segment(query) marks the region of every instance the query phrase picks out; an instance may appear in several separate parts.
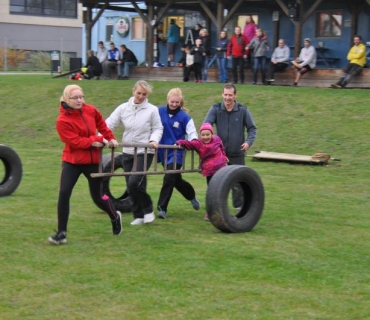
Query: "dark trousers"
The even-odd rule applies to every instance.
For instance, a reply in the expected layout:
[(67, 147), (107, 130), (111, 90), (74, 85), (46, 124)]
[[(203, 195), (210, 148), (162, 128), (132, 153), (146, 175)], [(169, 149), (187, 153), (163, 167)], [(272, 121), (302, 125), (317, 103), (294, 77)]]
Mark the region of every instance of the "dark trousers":
[(202, 64), (200, 63), (195, 63), (193, 64), (193, 68), (195, 75), (195, 79), (198, 80), (202, 80)]
[(238, 82), (238, 75), (237, 70), (239, 67), (239, 74), (240, 80), (243, 84), (244, 80), (244, 58), (242, 57), (233, 57), (232, 60), (232, 70), (233, 82), (236, 83)]
[(67, 227), (70, 210), (70, 198), (74, 187), (80, 175), (82, 174), (87, 178), (89, 186), (90, 193), (94, 203), (108, 214), (111, 220), (115, 220), (118, 216), (112, 201), (109, 197), (103, 194), (102, 178), (92, 178), (90, 174), (98, 172), (98, 164), (86, 165), (77, 165), (66, 162), (63, 162), (60, 180), (59, 198), (57, 207), (58, 211), (58, 231), (67, 231)]
[[(232, 198), (233, 206), (236, 208), (241, 207), (243, 204), (243, 192), (239, 184), (235, 184), (232, 188)], [(245, 156), (243, 155), (241, 156), (228, 156), (229, 161), (228, 165), (245, 165)]]
[(352, 63), (349, 63), (345, 69), (344, 69), (342, 77), (340, 79), (337, 84), (341, 86), (341, 87), (345, 87), (352, 79), (352, 78), (360, 73), (363, 67), (360, 66), (360, 65)]
[[(165, 174), (163, 180), (163, 184), (161, 189), (159, 198), (158, 205), (162, 210), (167, 211), (168, 205), (172, 195), (174, 187), (179, 191), (182, 196), (189, 201), (195, 198), (195, 193), (194, 189), (191, 184), (184, 180), (183, 179), (181, 173), (177, 173), (173, 174)], [(173, 164), (167, 164), (167, 170), (174, 170)], [(181, 168), (181, 164), (176, 164), (176, 170), (179, 170)]]
[(185, 66), (184, 69), (184, 76), (183, 80), (184, 82), (188, 82), (190, 77), (191, 72), (194, 72), (195, 74), (195, 70), (194, 65), (189, 65), (191, 66)]
[[(150, 197), (146, 191), (146, 175), (131, 175), (129, 176), (125, 176), (127, 188), (128, 192), (131, 197), (133, 202), (132, 206), (132, 210), (134, 218), (143, 218), (145, 214), (153, 212), (153, 206), (152, 201)], [(125, 172), (130, 172), (133, 170), (134, 160), (134, 155), (123, 153), (122, 165)], [(144, 171), (144, 154), (138, 154), (137, 157), (136, 171)], [(145, 170), (149, 169), (153, 160), (154, 154), (147, 154), (147, 161)]]
[(283, 63), (279, 62), (275, 64), (271, 62), (270, 61), (268, 73), (268, 78), (270, 79), (274, 79), (274, 73), (276, 72), (280, 72), (284, 70), (288, 67), (288, 65), (287, 63)]
[(262, 78), (262, 83), (265, 84), (266, 82), (266, 58), (265, 56), (261, 56), (259, 57), (254, 57), (253, 79), (253, 81), (256, 85), (257, 81), (258, 75), (258, 70), (260, 67)]

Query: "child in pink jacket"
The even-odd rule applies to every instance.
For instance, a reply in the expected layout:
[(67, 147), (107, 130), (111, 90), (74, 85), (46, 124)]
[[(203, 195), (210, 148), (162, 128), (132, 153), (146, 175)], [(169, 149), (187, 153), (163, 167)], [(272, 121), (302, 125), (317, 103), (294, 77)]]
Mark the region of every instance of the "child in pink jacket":
[[(205, 176), (207, 180), (207, 185), (208, 185), (213, 175), (221, 168), (227, 165), (228, 159), (225, 153), (223, 144), (221, 140), (218, 136), (213, 134), (213, 126), (209, 123), (203, 123), (200, 128), (200, 139), (194, 139), (190, 141), (186, 140), (177, 140), (176, 144), (182, 146), (186, 149), (191, 150), (195, 150), (199, 154), (200, 160), (200, 164), (202, 171), (203, 176)], [(206, 212), (205, 220), (209, 220)]]

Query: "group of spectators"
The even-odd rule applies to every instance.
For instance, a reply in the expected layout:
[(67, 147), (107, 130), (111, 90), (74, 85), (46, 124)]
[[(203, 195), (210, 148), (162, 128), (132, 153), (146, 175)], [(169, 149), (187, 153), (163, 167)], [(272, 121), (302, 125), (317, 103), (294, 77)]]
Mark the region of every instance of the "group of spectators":
[(105, 48), (103, 41), (99, 41), (98, 45), (98, 49), (95, 57), (93, 49), (88, 51), (88, 59), (85, 68), (88, 69), (84, 73), (84, 79), (92, 79), (94, 78), (99, 79), (102, 74), (105, 80), (108, 80), (112, 78), (112, 69), (117, 67), (118, 80), (129, 80), (129, 75), (130, 67), (137, 65), (138, 61), (134, 53), (129, 49), (124, 44), (120, 45), (120, 49), (116, 48), (115, 44), (112, 42), (109, 49)]
[[(138, 80), (134, 86), (132, 97), (117, 107), (107, 119), (92, 105), (85, 102), (82, 88), (77, 85), (67, 85), (60, 100), (60, 114), (57, 119), (56, 126), (61, 141), (65, 144), (62, 154), (62, 164), (57, 211), (57, 232), (47, 239), (52, 244), (67, 244), (67, 227), (70, 210), (70, 198), (74, 187), (81, 173), (87, 178), (92, 199), (97, 206), (108, 214), (111, 222), (113, 235), (119, 235), (122, 231), (122, 222), (121, 213), (117, 211), (111, 198), (103, 193), (101, 178), (92, 178), (91, 173), (98, 172), (101, 148), (107, 145), (112, 148), (119, 146), (113, 131), (120, 126), (124, 127), (122, 143), (128, 145), (123, 147), (122, 166), (125, 172), (143, 172), (150, 168), (155, 154), (154, 150), (160, 145), (177, 145), (194, 150), (199, 153), (202, 173), (208, 184), (217, 170), (227, 165), (245, 165), (245, 154), (256, 139), (257, 129), (249, 109), (236, 100), (237, 92), (235, 85), (230, 83), (225, 85), (222, 91), (223, 100), (211, 106), (199, 129), (199, 138), (194, 122), (184, 104), (184, 97), (180, 88), (172, 88), (167, 95), (167, 102), (163, 106), (157, 107), (150, 103), (148, 98), (153, 89), (145, 80)], [(133, 203), (131, 208), (133, 215), (132, 226), (152, 223), (155, 219), (153, 202), (146, 189), (147, 185), (146, 176), (134, 174), (126, 176), (126, 186)], [(195, 210), (199, 210), (201, 205), (191, 184), (183, 179), (181, 173), (166, 173), (164, 177), (157, 205), (157, 216), (162, 219), (168, 218), (169, 203), (174, 189), (179, 191)], [(178, 148), (168, 149), (166, 153), (160, 148), (157, 159), (168, 169), (181, 169), (183, 152)], [(240, 206), (242, 196), (235, 190), (233, 198), (234, 208)], [(139, 145), (136, 151), (131, 142), (149, 146), (146, 150)], [(213, 125), (217, 128), (217, 135), (214, 134)], [(207, 212), (204, 218), (208, 220)]]
[[(260, 70), (262, 84), (269, 85), (275, 81), (274, 76), (275, 72), (279, 72), (284, 70), (290, 65), (294, 67), (296, 71), (294, 82), (290, 85), (293, 87), (297, 86), (302, 76), (316, 67), (317, 57), (316, 50), (309, 38), (304, 38), (304, 44), (298, 56), (291, 61), (290, 54), (290, 49), (286, 44), (284, 39), (279, 39), (278, 46), (274, 49), (269, 64), (267, 59), (268, 53), (271, 48), (264, 30), (258, 27), (251, 16), (247, 16), (245, 25), (243, 30), (238, 26), (235, 27), (233, 35), (228, 39), (226, 31), (221, 30), (215, 48), (215, 52), (218, 68), (219, 82), (224, 83), (229, 82), (227, 65), (230, 58), (232, 65), (232, 82), (235, 84), (239, 83), (244, 85), (245, 79), (244, 73), (246, 67), (250, 65), (253, 72), (253, 84), (257, 84), (258, 80), (258, 71)], [(184, 67), (183, 81), (189, 81), (190, 73), (194, 72), (195, 78), (195, 82), (207, 82), (208, 66), (212, 55), (208, 30), (198, 25), (192, 31), (195, 38), (195, 45), (192, 46), (187, 44), (182, 47), (182, 57), (177, 64)], [(353, 40), (354, 45), (350, 50), (347, 56), (349, 63), (339, 81), (331, 86), (334, 88), (343, 88), (351, 81), (352, 77), (358, 74), (366, 64), (366, 47), (361, 43), (362, 39), (360, 35), (355, 35)]]

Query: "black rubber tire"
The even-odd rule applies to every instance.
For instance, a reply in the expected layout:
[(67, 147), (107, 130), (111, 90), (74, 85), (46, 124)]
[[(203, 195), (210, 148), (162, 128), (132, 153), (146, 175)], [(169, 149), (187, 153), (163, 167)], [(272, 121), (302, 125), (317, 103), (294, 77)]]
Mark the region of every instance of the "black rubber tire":
[[(114, 197), (111, 192), (109, 187), (111, 177), (104, 177), (103, 180), (103, 190), (105, 194), (111, 197), (117, 210), (124, 212), (131, 212), (132, 206), (132, 200), (127, 191), (123, 185), (123, 194), (118, 197)], [(102, 161), (103, 167), (103, 172), (110, 172), (112, 167), (111, 160), (111, 153), (103, 155)], [(122, 153), (117, 153), (117, 151), (114, 155), (114, 165), (115, 171), (118, 169), (122, 169)], [(126, 179), (122, 176), (123, 177), (114, 177), (114, 179), (121, 179), (124, 184)]]
[(5, 174), (2, 180), (0, 180), (0, 196), (6, 196), (12, 194), (16, 190), (19, 185), (21, 181), (22, 175), (23, 173), (21, 160), (17, 153), (11, 148), (5, 145), (0, 144), (0, 159), (3, 163), (5, 170)]
[[(251, 231), (261, 218), (264, 206), (264, 188), (261, 180), (258, 174), (252, 169), (246, 166), (238, 165), (231, 165), (222, 168), (213, 176), (209, 184), (206, 197), (206, 207), (211, 223), (218, 229), (224, 232), (233, 233), (247, 232)], [(231, 214), (228, 204), (228, 196), (235, 184), (239, 184), (242, 190), (243, 198), (243, 204), (236, 216)]]

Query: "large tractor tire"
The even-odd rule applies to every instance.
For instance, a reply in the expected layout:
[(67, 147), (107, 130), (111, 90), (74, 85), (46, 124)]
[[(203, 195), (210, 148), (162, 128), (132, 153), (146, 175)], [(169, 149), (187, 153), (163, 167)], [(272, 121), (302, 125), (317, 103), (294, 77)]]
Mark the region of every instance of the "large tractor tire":
[[(259, 176), (255, 171), (248, 167), (240, 165), (231, 165), (222, 168), (213, 176), (209, 184), (206, 199), (206, 207), (211, 223), (218, 229), (224, 232), (233, 233), (247, 232), (251, 231), (261, 218), (264, 206), (264, 190), (262, 182)], [(234, 199), (234, 204), (229, 199), (234, 192), (239, 195), (240, 199)], [(240, 207), (235, 208), (235, 202), (239, 202)]]
[(8, 146), (0, 144), (0, 166), (3, 162), (4, 168), (4, 177), (0, 176), (0, 196), (6, 196), (12, 194), (16, 190), (19, 185), (21, 181), (23, 171), (22, 170), (22, 164), (20, 158), (16, 152)]
[[(116, 209), (122, 212), (131, 212), (132, 200), (125, 188), (126, 181), (124, 176), (120, 177), (103, 177), (103, 187), (104, 193), (108, 195), (113, 201), (115, 205)], [(112, 164), (111, 153), (104, 155), (102, 160), (103, 170), (106, 173), (111, 172)], [(122, 153), (117, 153), (117, 151), (114, 155), (114, 167), (115, 171), (118, 170), (123, 170), (122, 163)], [(117, 184), (122, 185), (122, 190), (119, 186), (119, 191), (115, 192), (119, 194), (117, 195), (111, 189), (111, 179), (116, 179)]]

